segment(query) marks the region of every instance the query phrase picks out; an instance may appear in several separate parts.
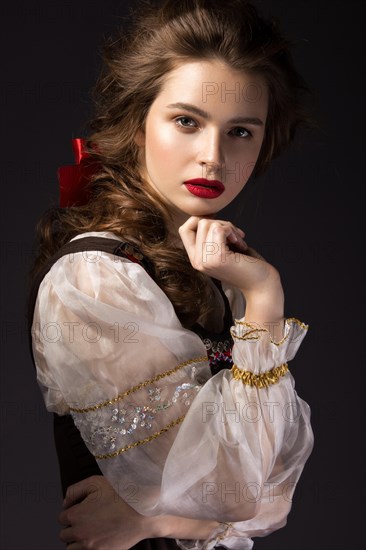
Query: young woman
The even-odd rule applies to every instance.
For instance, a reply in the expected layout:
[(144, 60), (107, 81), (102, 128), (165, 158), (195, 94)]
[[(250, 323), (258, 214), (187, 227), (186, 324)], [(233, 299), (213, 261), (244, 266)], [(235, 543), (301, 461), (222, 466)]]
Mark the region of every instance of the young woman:
[[(40, 249), (33, 276), (49, 263), (39, 287), (33, 318), (33, 353), (46, 405), (60, 419), (71, 419), (80, 444), (66, 448), (72, 438), (59, 435), (59, 450), (65, 490), (70, 483), (60, 520), (65, 526), (60, 536), (70, 550), (86, 548), (212, 548), (218, 545), (234, 549), (252, 548), (251, 537), (265, 535), (285, 524), (294, 488), (312, 448), (309, 406), (297, 396), (287, 362), (293, 358), (308, 328), (299, 320), (284, 317), (284, 295), (279, 272), (246, 243), (243, 230), (220, 217), (220, 211), (235, 199), (251, 175), (255, 177), (292, 141), (297, 124), (308, 121), (299, 101), (304, 84), (292, 64), (288, 42), (245, 1), (169, 0), (160, 7), (144, 5), (143, 15), (135, 14), (133, 27), (106, 47), (106, 64), (98, 86), (98, 108), (80, 165), (78, 186), (87, 178), (87, 187), (48, 212), (39, 225)], [(112, 253), (101, 250), (96, 243), (83, 250), (83, 237), (102, 237), (116, 243)], [(80, 251), (60, 256), (60, 248), (71, 241)]]

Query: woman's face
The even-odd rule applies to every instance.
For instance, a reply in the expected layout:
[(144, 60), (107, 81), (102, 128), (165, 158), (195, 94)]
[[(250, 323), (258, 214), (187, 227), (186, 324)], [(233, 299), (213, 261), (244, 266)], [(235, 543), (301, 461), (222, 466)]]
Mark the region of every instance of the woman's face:
[(155, 189), (174, 214), (176, 228), (191, 216), (205, 216), (214, 215), (231, 202), (244, 187), (255, 165), (263, 142), (268, 102), (267, 88), (262, 77), (233, 70), (221, 61), (195, 61), (182, 64), (167, 75), (161, 91), (149, 109), (144, 132), (140, 131), (136, 137), (136, 142), (141, 148), (141, 173), (147, 183)]

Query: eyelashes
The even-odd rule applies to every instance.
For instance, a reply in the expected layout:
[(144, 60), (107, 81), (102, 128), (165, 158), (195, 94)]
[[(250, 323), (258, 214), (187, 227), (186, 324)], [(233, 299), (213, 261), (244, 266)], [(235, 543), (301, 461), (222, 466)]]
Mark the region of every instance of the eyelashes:
[[(188, 116), (182, 116), (176, 117), (174, 121), (177, 127), (181, 129), (186, 129), (190, 130), (192, 129), (199, 128), (199, 126), (195, 119)], [(229, 132), (233, 137), (237, 137), (240, 139), (247, 139), (252, 137), (252, 133), (247, 129), (243, 127), (235, 127)]]
[(239, 130), (240, 132), (244, 132), (248, 135), (236, 135), (236, 137), (244, 138), (251, 137), (252, 135), (250, 131), (243, 127), (237, 127), (230, 131), (232, 132), (236, 130)]
[[(196, 122), (193, 118), (186, 116), (180, 116), (174, 119), (177, 126), (183, 128), (191, 128), (198, 127), (197, 123)], [(183, 124), (183, 121), (187, 121), (192, 122), (196, 125), (194, 126), (190, 124)]]

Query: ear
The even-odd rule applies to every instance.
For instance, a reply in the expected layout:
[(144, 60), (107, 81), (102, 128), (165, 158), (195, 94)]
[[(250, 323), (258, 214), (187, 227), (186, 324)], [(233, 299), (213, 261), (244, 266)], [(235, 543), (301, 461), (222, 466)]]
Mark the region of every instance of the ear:
[(134, 139), (135, 142), (138, 147), (144, 147), (145, 143), (145, 134), (143, 130), (139, 129), (136, 133)]

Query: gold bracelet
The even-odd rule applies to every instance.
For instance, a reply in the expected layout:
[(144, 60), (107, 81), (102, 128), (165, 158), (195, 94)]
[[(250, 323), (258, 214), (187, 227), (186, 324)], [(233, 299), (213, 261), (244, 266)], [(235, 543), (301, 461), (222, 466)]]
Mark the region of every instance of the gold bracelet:
[(268, 387), (270, 385), (277, 383), (281, 377), (285, 375), (289, 371), (287, 363), (283, 363), (281, 366), (275, 367), (270, 370), (260, 374), (254, 374), (253, 372), (241, 370), (234, 364), (231, 371), (235, 380), (241, 380), (243, 384), (260, 388)]

